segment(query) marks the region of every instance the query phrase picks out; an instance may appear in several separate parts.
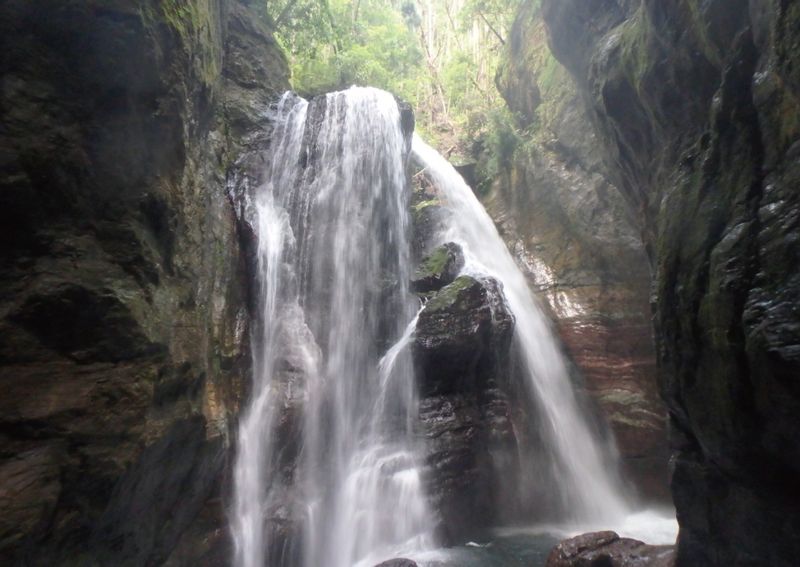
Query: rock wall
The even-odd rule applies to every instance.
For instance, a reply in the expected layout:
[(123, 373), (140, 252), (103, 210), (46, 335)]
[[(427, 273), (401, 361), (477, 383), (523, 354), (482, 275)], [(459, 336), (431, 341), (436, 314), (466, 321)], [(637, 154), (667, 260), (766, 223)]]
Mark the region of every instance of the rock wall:
[(790, 566), (800, 557), (800, 497), (796, 480), (800, 471), (800, 314), (796, 305), (800, 292), (800, 195), (797, 190), (800, 177), (800, 3), (790, 0), (669, 1), (657, 0), (544, 0), (543, 7), (553, 51), (575, 77), (613, 178), (644, 226), (644, 241), (654, 270), (656, 335), (661, 388), (670, 409), (673, 463), (671, 486), (681, 526), (677, 561), (679, 566)]
[(498, 87), (514, 115), (522, 138), (513, 158), (483, 201), (539, 296), (546, 301), (568, 355), (583, 375), (587, 392), (598, 405), (613, 430), (627, 475), (646, 499), (668, 500), (666, 410), (658, 395), (649, 295), (649, 267), (636, 217), (629, 211), (603, 160), (603, 155), (571, 76), (549, 51), (539, 3), (528, 1), (521, 6), (511, 32), (505, 59), (497, 79)]
[(271, 98), (287, 86), (286, 62), (269, 33), (246, 5), (235, 0), (105, 2), (8, 0), (0, 8), (0, 43), (4, 56), (0, 114), (0, 386), (0, 563), (7, 565), (200, 565), (224, 556), (227, 540), (221, 496), (232, 419), (236, 414), (249, 361), (245, 257), (225, 187), (232, 177), (244, 183), (267, 142), (266, 110)]

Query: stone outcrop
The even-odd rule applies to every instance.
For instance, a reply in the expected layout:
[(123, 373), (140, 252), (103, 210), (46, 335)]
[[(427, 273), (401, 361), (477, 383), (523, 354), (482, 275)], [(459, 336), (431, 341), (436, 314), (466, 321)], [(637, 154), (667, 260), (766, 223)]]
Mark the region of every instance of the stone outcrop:
[(396, 559), (392, 559), (381, 563), (374, 567), (417, 567), (417, 563), (412, 560), (401, 558)]
[(668, 501), (666, 411), (658, 395), (649, 296), (650, 291), (649, 266), (636, 217), (629, 210), (603, 160), (602, 152), (571, 75), (550, 53), (538, 2), (523, 2), (515, 21), (497, 83), (524, 136), (513, 160), (495, 181), (483, 201), (513, 254), (548, 308), (566, 351), (584, 378), (585, 387), (613, 430), (626, 472), (644, 498)]
[(416, 269), (411, 282), (411, 290), (418, 293), (424, 293), (437, 290), (453, 282), (464, 266), (464, 257), (460, 245), (453, 243), (446, 243), (429, 254)]
[(800, 395), (796, 378), (800, 372), (800, 316), (796, 306), (800, 290), (799, 198), (800, 164), (800, 4), (791, 1), (665, 2), (658, 0), (591, 2), (584, 0), (544, 0), (543, 8), (553, 52), (574, 75), (614, 182), (640, 220), (653, 274), (657, 347), (661, 389), (669, 407), (673, 458), (672, 491), (681, 528), (677, 559), (678, 566), (790, 566), (800, 554), (800, 498), (796, 480), (800, 471)]
[[(515, 393), (511, 370), (511, 343), (514, 321), (507, 308), (500, 284), (491, 278), (476, 279), (462, 274), (451, 282), (426, 293), (427, 301), (418, 319), (412, 351), (417, 371), (420, 400), (420, 429), (426, 441), (425, 470), (424, 476), (434, 509), (440, 521), (439, 534), (445, 541), (460, 542), (490, 526), (505, 506), (505, 490), (514, 483), (512, 471), (518, 442), (514, 429), (515, 403), (522, 401)], [(422, 267), (441, 264), (440, 271), (446, 271), (447, 262), (439, 262), (440, 256), (455, 257), (454, 263), (463, 263), (458, 247), (450, 243), (436, 249), (420, 263)], [(449, 277), (436, 280), (446, 282)]]
[(234, 0), (190, 0), (186, 2), (10, 1), (0, 7), (0, 44), (4, 53), (0, 140), (0, 370), (0, 563), (7, 565), (103, 565), (210, 564), (226, 554), (227, 536), (221, 502), (231, 423), (236, 414), (248, 365), (246, 259), (226, 190), (229, 182), (246, 179), (268, 140), (267, 106), (287, 84), (286, 62), (270, 34), (245, 4)]
[(563, 541), (552, 550), (547, 560), (546, 567), (673, 567), (675, 560), (675, 546), (652, 546), (630, 538), (621, 538), (613, 531), (604, 531), (585, 534)]

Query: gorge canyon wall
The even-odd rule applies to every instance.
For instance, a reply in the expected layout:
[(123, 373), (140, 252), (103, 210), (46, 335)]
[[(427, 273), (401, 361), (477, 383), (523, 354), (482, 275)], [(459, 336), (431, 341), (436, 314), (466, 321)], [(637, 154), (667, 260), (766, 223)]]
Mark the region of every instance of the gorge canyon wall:
[(612, 428), (626, 473), (642, 498), (668, 502), (668, 448), (666, 428), (666, 412), (658, 394), (651, 318), (649, 264), (640, 236), (639, 219), (628, 209), (611, 175), (572, 77), (550, 52), (544, 22), (537, 2), (523, 2), (511, 31), (504, 60), (497, 78), (498, 87), (514, 117), (522, 140), (483, 200), (507, 243), (550, 312), (567, 353), (582, 376), (585, 390)]
[(244, 182), (258, 171), (258, 158), (268, 143), (267, 105), (289, 85), (286, 60), (253, 9), (236, 0), (194, 0), (187, 2), (31, 2), (11, 0), (0, 7), (3, 66), (0, 143), (0, 387), (0, 563), (7, 565), (195, 565), (228, 555), (225, 514), (221, 501), (230, 427), (237, 413), (249, 367), (246, 256), (225, 189), (230, 182)]
[(794, 566), (799, 553), (800, 500), (796, 481), (800, 466), (799, 412), (800, 330), (797, 300), (799, 293), (800, 157), (800, 3), (788, 0), (684, 1), (638, 0), (623, 1), (545, 0), (542, 7), (552, 50), (573, 76), (612, 180), (638, 218), (653, 274), (660, 387), (670, 410), (672, 457), (671, 486), (680, 524), (678, 566)]

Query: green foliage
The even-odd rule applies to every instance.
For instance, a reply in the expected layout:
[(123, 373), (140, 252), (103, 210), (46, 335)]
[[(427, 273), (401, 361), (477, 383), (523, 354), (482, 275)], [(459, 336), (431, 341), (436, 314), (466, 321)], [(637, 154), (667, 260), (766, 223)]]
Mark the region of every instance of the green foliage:
[(299, 93), (310, 95), (345, 88), (354, 84), (383, 88), (410, 100), (421, 66), (421, 55), (413, 30), (406, 16), (386, 0), (294, 0), (268, 6), (269, 16), (274, 22), (279, 40), (288, 53), (292, 69), (292, 85)]
[(520, 0), (268, 0), (267, 15), (290, 59), (293, 88), (305, 96), (345, 88), (353, 84), (383, 88), (408, 101), (415, 107), (417, 130), (455, 162), (481, 160), (489, 179), (509, 163), (520, 142), (518, 133), (494, 82), (498, 67)]
[(511, 166), (518, 152), (523, 146), (527, 139), (526, 135), (518, 130), (513, 114), (504, 106), (491, 110), (488, 116), (488, 124), (478, 139), (476, 153), (478, 158), (478, 177), (481, 181), (477, 189), (482, 194), (489, 191), (492, 183), (500, 174)]
[(459, 14), (459, 18), (463, 29), (468, 29), (477, 20), (482, 21), (503, 44), (507, 33), (511, 26), (519, 4), (519, 0), (467, 0)]

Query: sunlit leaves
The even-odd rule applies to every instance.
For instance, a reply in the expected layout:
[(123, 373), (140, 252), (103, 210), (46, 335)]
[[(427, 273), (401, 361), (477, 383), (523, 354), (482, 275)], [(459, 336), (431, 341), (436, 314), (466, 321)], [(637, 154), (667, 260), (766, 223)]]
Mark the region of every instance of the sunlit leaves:
[(505, 107), (494, 84), (494, 78), (519, 0), (272, 0), (267, 5), (267, 11), (276, 28), (276, 34), (290, 57), (294, 89), (306, 95), (344, 88), (354, 84), (384, 88), (412, 103), (416, 111), (418, 128), (436, 144), (453, 150), (455, 156), (467, 157), (478, 149), (499, 163), (514, 143), (501, 117)]
[(412, 27), (413, 21), (391, 2), (383, 0), (295, 0), (294, 4), (282, 2), (269, 6), (270, 15), (277, 21), (278, 14), (285, 13), (288, 5), (290, 15), (277, 24), (276, 34), (289, 53), (292, 67), (294, 88), (305, 95), (343, 88), (354, 84), (377, 86), (411, 99), (409, 86), (419, 79), (419, 73), (422, 68), (420, 51)]

